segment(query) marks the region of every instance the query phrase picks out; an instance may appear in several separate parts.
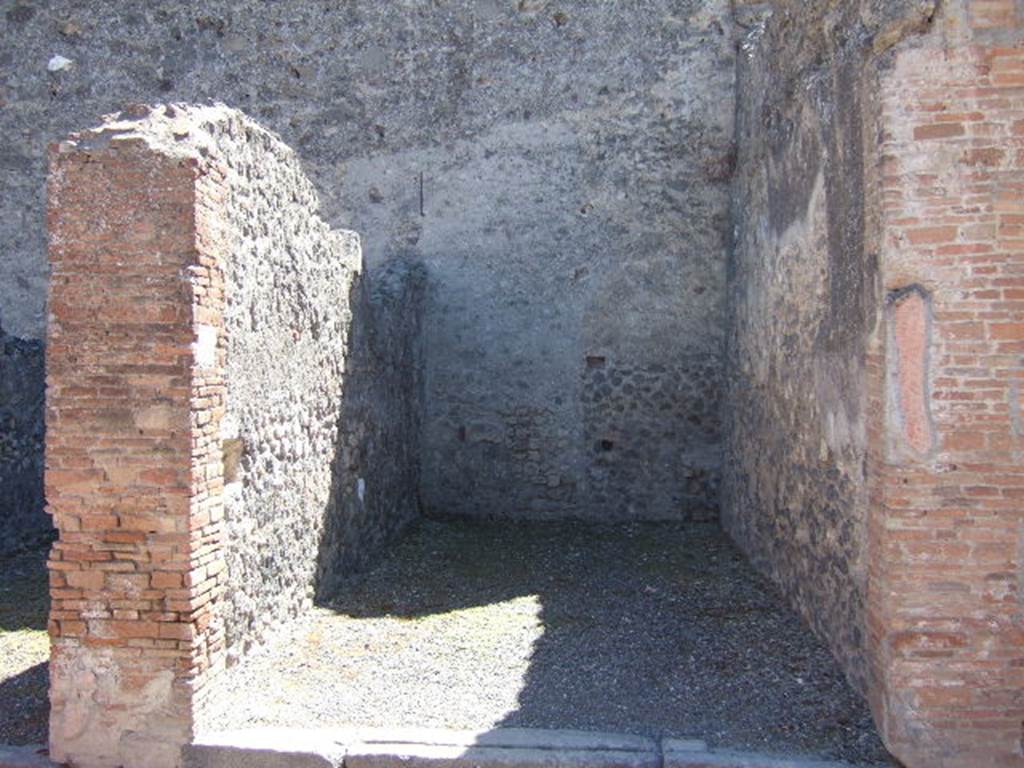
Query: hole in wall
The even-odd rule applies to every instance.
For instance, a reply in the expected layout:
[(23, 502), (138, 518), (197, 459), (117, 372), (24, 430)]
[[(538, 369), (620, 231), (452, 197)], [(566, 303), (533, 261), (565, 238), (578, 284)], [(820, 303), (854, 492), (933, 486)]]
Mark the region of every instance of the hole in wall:
[(228, 438), (222, 441), (222, 456), (224, 476), (224, 482), (227, 484), (241, 480), (241, 462), (244, 446), (242, 438), (237, 437), (235, 438)]

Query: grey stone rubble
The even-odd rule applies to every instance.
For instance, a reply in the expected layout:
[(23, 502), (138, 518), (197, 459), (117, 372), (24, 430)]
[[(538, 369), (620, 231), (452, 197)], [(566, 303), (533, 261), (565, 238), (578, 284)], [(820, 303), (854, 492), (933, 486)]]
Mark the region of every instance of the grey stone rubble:
[(702, 741), (671, 739), (658, 740), (628, 735), (592, 732), (533, 729), (497, 729), (480, 732), (431, 729), (367, 729), (351, 728), (316, 730), (267, 728), (208, 735), (185, 749), (186, 768), (390, 768), (398, 765), (414, 768), (552, 768), (559, 765), (569, 768), (845, 768), (842, 763), (724, 751), (709, 751)]

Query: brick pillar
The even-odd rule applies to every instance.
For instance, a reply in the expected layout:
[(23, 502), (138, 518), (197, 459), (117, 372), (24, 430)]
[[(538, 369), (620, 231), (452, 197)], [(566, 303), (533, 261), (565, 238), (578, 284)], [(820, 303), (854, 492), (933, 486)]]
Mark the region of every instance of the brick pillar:
[(1024, 82), (1024, 48), (1004, 44), (984, 45), (959, 39), (1001, 24), (1018, 12), (1014, 2), (966, 3), (967, 13), (940, 18), (935, 38), (906, 46), (882, 75), (883, 235), (882, 273), (888, 301), (869, 359), (871, 413), (876, 416), (869, 435), (873, 509), (869, 527), (869, 647), (872, 659), (871, 703), (888, 748), (911, 768), (1024, 767), (1021, 742), (1024, 719), (1024, 608), (1021, 592), (1024, 545), (1024, 428), (1021, 415), (1024, 360), (1024, 115), (1020, 93)]
[(211, 665), (218, 665), (223, 639), (214, 611), (219, 592), (222, 470), (218, 423), (223, 410), (222, 284), (217, 259), (218, 183), (195, 160), (131, 137), (91, 135), (50, 148), (49, 210), (51, 278), (47, 368), (46, 496), (59, 536), (51, 554), (51, 755), (84, 768), (179, 766), (180, 748), (192, 733), (195, 706)]

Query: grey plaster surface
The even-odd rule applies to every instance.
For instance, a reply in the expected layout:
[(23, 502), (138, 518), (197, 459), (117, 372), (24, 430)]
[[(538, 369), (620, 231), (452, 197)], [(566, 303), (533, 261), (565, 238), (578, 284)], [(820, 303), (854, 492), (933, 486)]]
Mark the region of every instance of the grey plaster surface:
[(0, 318), (13, 335), (38, 339), (45, 321), (44, 146), (128, 102), (219, 100), (245, 111), (292, 147), (322, 197), (326, 222), (361, 233), (370, 275), (395, 256), (421, 262), (428, 272), (422, 502), (431, 513), (516, 517), (675, 518), (708, 514), (716, 500), (719, 470), (719, 403), (729, 179), (733, 164), (733, 39), (728, 0), (647, 0), (630, 6), (574, 0), (347, 3), (210, 0), (189, 4), (12, 0), (0, 15), (0, 191)]

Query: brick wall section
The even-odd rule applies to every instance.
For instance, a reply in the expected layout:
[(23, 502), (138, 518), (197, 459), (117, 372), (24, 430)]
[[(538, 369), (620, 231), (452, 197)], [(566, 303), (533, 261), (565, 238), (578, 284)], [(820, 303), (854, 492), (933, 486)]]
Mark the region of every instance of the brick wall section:
[(218, 354), (197, 346), (197, 327), (218, 328), (223, 295), (216, 255), (220, 235), (212, 224), (218, 193), (215, 175), (200, 180), (197, 162), (156, 151), (137, 138), (52, 147), (49, 204), (51, 280), (47, 376), (46, 496), (60, 537), (51, 555), (51, 747), (53, 758), (83, 766), (177, 766), (181, 744), (190, 736), (193, 694), (222, 641), (213, 610), (217, 598), (221, 475), (217, 426), (224, 393)]
[[(195, 186), (195, 230), (196, 260), (187, 270), (192, 296), (193, 333), (190, 400), (191, 463), (191, 493), (188, 525), (191, 560), (183, 583), (188, 592), (185, 608), (190, 630), (182, 637), (191, 641), (187, 678), (194, 694), (193, 716), (210, 693), (207, 685), (224, 665), (225, 629), (221, 606), (227, 582), (223, 552), (224, 534), (224, 468), (221, 422), (226, 410), (226, 355), (224, 263), (230, 254), (230, 234), (224, 211), (228, 194), (227, 168), (218, 156), (210, 156), (200, 165)], [(176, 584), (169, 580), (168, 587), (177, 588)]]
[[(882, 113), (883, 283), (894, 305), (900, 293), (915, 285), (931, 302), (931, 324), (904, 323), (890, 310), (875, 337), (869, 357), (870, 412), (876, 416), (869, 433), (873, 512), (870, 524), (869, 650), (872, 660), (871, 702), (889, 749), (908, 765), (939, 768), (1024, 765), (1021, 742), (1024, 713), (1024, 628), (1021, 599), (1024, 510), (1024, 441), (1021, 431), (1021, 386), (1024, 381), (1024, 49), (1014, 39), (1024, 22), (1016, 2), (949, 3), (931, 33), (898, 49), (891, 66), (881, 73)], [(900, 358), (899, 349), (914, 349), (916, 333), (927, 348), (929, 408), (934, 427), (934, 446), (906, 431), (899, 389), (913, 361)]]
[(217, 728), (216, 673), (309, 607), (315, 592), (363, 564), (417, 512), (420, 387), (419, 322), (424, 284), (422, 269), (393, 264), (373, 292), (364, 281), (358, 235), (332, 229), (319, 217), (317, 195), (292, 151), (246, 116), (223, 106), (136, 107), (51, 149), (50, 224), (53, 277), (48, 365), (47, 497), (60, 536), (52, 557), (51, 749), (55, 757), (84, 767), (178, 766), (181, 746), (199, 731)]

